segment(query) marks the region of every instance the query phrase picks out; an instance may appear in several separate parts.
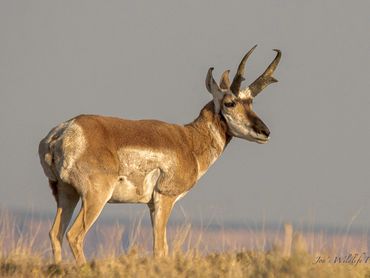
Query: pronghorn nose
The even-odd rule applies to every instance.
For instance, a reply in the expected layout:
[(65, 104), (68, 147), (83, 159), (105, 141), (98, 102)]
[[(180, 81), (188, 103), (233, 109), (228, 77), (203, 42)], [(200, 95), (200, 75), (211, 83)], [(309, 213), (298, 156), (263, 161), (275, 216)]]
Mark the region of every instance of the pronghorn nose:
[(269, 129), (267, 128), (265, 129), (264, 129), (260, 132), (262, 133), (267, 137), (269, 137), (270, 133)]
[(257, 134), (262, 134), (266, 136), (267, 137), (269, 137), (270, 133), (270, 131), (266, 125), (264, 124), (262, 120), (260, 120), (257, 116), (255, 119), (255, 126), (254, 128)]

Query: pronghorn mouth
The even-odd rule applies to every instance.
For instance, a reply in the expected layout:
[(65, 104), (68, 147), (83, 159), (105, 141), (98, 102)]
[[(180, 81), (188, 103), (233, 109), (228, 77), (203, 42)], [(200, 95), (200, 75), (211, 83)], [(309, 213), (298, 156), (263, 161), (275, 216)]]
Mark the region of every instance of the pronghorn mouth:
[(264, 144), (268, 142), (270, 138), (271, 137), (264, 137), (266, 138), (258, 137), (254, 137), (255, 142), (259, 143), (260, 144)]

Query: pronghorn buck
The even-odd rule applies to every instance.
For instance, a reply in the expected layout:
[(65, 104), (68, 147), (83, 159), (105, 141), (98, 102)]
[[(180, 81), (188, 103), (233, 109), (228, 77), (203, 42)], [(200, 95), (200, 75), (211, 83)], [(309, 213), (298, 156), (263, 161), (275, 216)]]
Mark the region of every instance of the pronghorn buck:
[(81, 197), (82, 205), (79, 213), (67, 234), (67, 239), (78, 264), (85, 263), (83, 244), (85, 236), (101, 212), (106, 203), (142, 203), (148, 205), (153, 229), (153, 249), (156, 256), (167, 255), (166, 225), (174, 204), (190, 190), (220, 155), (233, 137), (239, 137), (253, 142), (268, 143), (270, 132), (268, 128), (252, 109), (253, 99), (268, 85), (278, 81), (272, 76), (281, 58), (281, 52), (276, 50), (276, 57), (263, 74), (256, 79), (250, 86), (240, 89), (244, 76), (246, 62), (256, 45), (242, 59), (232, 82), (229, 81), (229, 71), (224, 72), (218, 85), (212, 75), (213, 68), (208, 69), (205, 86), (214, 99), (202, 108), (198, 117), (191, 123), (184, 125), (171, 124), (155, 120), (142, 120), (136, 121), (96, 115), (80, 115), (53, 128), (39, 144), (39, 155), (43, 169), (47, 177), (57, 204), (56, 216), (50, 232), (50, 236), (55, 263), (61, 262), (61, 250), (62, 240), (76, 205)]

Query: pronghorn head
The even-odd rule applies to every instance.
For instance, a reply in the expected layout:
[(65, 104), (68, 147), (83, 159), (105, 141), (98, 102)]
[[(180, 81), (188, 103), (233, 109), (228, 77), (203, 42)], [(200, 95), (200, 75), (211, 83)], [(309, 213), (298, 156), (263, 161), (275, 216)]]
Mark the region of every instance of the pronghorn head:
[(212, 75), (213, 68), (209, 68), (206, 80), (206, 86), (208, 91), (212, 94), (216, 113), (220, 113), (224, 118), (228, 126), (228, 134), (251, 141), (263, 144), (268, 142), (270, 133), (269, 129), (253, 110), (253, 100), (267, 85), (278, 81), (272, 76), (281, 58), (281, 51), (274, 49), (277, 53), (275, 58), (262, 75), (261, 75), (250, 85), (244, 89), (240, 89), (242, 81), (244, 80), (245, 66), (247, 59), (256, 47), (255, 45), (251, 50), (246, 53), (239, 65), (236, 75), (231, 84), (229, 78), (229, 70), (225, 71), (222, 75), (219, 86), (215, 81)]

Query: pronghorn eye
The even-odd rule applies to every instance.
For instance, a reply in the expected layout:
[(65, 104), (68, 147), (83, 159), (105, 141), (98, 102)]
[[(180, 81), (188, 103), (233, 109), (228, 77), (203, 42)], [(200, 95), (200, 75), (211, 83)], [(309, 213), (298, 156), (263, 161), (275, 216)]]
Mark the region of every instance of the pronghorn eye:
[(226, 102), (225, 101), (224, 106), (230, 108), (235, 107), (236, 103), (234, 102)]

